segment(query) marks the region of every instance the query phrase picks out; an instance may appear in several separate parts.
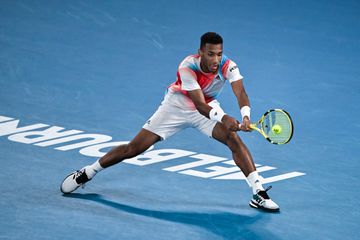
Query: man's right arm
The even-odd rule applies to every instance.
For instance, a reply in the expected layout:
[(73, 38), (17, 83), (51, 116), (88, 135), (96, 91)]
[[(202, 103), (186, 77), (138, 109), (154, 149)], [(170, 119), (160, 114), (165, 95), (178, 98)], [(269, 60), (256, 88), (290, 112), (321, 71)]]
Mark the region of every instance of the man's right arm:
[[(189, 96), (193, 102), (196, 108), (200, 113), (201, 114), (210, 119), (210, 112), (213, 108), (206, 103), (205, 98), (202, 91), (199, 89), (195, 89), (197, 90), (187, 91)], [(234, 118), (226, 114), (222, 117), (221, 121), (226, 127), (228, 129), (231, 131), (238, 131), (239, 129), (239, 122)]]

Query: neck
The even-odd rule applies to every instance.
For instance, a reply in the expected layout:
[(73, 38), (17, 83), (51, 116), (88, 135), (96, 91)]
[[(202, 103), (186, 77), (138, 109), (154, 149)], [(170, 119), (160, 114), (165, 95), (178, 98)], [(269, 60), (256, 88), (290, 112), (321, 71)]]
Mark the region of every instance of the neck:
[(200, 58), (200, 66), (201, 70), (205, 73), (210, 73), (210, 72), (206, 67), (206, 65), (205, 67), (203, 63)]
[(212, 74), (216, 74), (218, 70), (218, 69), (214, 72), (210, 71), (206, 66), (206, 65), (203, 64), (200, 58), (200, 66), (201, 70), (203, 73)]

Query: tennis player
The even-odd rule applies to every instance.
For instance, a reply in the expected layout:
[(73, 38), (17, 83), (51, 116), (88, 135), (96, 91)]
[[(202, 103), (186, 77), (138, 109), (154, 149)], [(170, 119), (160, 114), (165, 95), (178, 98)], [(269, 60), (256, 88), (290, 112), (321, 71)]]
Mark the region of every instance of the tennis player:
[[(73, 172), (65, 178), (60, 187), (62, 192), (66, 194), (72, 192), (90, 180), (100, 171), (124, 160), (141, 154), (158, 141), (164, 140), (184, 129), (189, 127), (196, 128), (202, 133), (226, 145), (232, 153), (234, 161), (247, 178), (252, 188), (253, 196), (250, 202), (250, 207), (271, 211), (279, 211), (279, 206), (266, 194), (270, 187), (265, 190), (262, 185), (251, 155), (249, 151), (238, 135), (236, 131), (250, 131), (250, 103), (243, 84), (243, 78), (236, 64), (223, 54), (223, 39), (218, 33), (208, 32), (202, 36), (198, 54), (186, 57), (180, 64), (178, 68), (176, 81), (168, 87), (163, 101), (157, 110), (130, 143), (115, 147), (109, 152), (91, 165), (86, 166), (80, 170)], [(216, 98), (226, 82), (230, 83), (238, 103), (242, 118), (242, 122), (240, 126), (237, 120), (224, 112)]]

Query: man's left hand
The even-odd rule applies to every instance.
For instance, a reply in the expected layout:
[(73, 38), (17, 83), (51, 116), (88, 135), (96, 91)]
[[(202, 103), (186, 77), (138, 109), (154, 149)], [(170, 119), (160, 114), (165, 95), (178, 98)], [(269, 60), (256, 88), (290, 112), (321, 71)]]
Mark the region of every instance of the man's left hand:
[(243, 123), (242, 121), (241, 126), (240, 128), (242, 132), (243, 131), (248, 132), (253, 130), (250, 128), (250, 126), (251, 123), (248, 117), (246, 115), (243, 119)]

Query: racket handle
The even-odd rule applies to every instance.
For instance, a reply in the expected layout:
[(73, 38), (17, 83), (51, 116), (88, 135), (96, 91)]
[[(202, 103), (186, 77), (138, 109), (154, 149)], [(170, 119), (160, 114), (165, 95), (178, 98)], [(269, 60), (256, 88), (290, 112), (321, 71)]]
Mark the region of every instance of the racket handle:
[[(249, 128), (252, 129), (256, 129), (256, 125), (254, 124), (250, 124)], [(242, 125), (240, 122), (238, 125), (239, 129), (241, 129)]]

